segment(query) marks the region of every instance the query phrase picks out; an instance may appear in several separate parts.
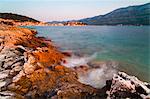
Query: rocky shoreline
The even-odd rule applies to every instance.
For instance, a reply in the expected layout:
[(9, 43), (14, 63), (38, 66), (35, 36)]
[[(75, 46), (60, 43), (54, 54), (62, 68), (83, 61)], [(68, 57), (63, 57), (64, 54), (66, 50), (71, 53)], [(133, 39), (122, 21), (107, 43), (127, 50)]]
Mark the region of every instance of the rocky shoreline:
[(58, 51), (51, 41), (46, 39), (42, 37), (36, 37), (37, 32), (34, 30), (23, 28), (12, 26), (0, 25), (0, 89), (0, 99), (14, 99), (12, 98), (19, 99), (50, 99), (48, 98), (57, 99), (97, 99), (118, 99), (123, 98), (123, 99), (127, 98), (136, 99), (150, 99), (150, 84), (139, 80), (135, 77), (127, 75), (123, 72), (116, 72), (111, 79), (107, 80), (105, 86), (101, 88), (95, 88), (90, 85), (86, 85), (79, 80), (79, 74), (83, 73), (87, 74), (88, 71), (94, 68), (101, 68), (101, 66), (97, 66), (90, 68), (92, 66), (82, 66), (71, 68), (63, 66), (68, 61), (65, 59), (71, 55), (69, 53), (63, 52)]

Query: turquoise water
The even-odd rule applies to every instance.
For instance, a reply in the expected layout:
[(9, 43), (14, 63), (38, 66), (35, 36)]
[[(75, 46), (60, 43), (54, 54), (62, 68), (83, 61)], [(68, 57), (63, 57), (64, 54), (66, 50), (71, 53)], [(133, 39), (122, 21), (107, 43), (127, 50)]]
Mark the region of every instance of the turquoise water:
[(120, 70), (125, 71), (131, 74), (138, 76), (141, 80), (150, 81), (150, 57), (149, 59), (150, 53), (149, 54), (150, 46), (150, 40), (149, 42), (150, 36), (150, 26), (94, 26), (74, 27), (66, 27), (68, 26), (63, 27), (59, 27), (39, 26), (29, 27), (31, 28), (35, 28), (38, 32), (40, 37), (41, 36), (52, 39), (56, 45), (61, 49), (59, 50), (67, 50), (72, 51), (75, 53), (80, 53), (86, 55), (91, 55), (95, 53), (97, 54), (96, 61), (108, 61), (106, 60), (116, 61), (120, 63)]

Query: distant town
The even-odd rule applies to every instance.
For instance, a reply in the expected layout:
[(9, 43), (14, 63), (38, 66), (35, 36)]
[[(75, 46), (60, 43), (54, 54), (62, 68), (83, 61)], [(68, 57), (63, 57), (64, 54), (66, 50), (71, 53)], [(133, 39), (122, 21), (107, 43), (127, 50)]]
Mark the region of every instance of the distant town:
[(69, 22), (71, 21), (65, 22), (54, 23), (42, 22), (37, 22), (27, 21), (23, 21), (8, 19), (4, 19), (0, 18), (0, 24), (10, 25), (17, 26), (84, 26), (88, 25), (82, 22), (73, 21)]

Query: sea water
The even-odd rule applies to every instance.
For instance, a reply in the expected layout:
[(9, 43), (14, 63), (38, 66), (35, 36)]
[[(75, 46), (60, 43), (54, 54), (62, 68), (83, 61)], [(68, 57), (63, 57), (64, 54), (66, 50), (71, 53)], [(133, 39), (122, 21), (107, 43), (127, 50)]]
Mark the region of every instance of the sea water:
[(37, 30), (38, 32), (38, 36), (42, 36), (52, 40), (53, 41), (55, 45), (59, 47), (59, 50), (66, 51), (70, 51), (85, 57), (86, 56), (92, 56), (96, 54), (96, 56), (93, 61), (115, 61), (119, 62), (119, 67), (121, 71), (125, 71), (129, 74), (137, 76), (139, 79), (150, 82), (150, 30), (150, 26), (73, 26), (75, 27), (69, 26), (31, 26), (28, 28), (33, 28)]

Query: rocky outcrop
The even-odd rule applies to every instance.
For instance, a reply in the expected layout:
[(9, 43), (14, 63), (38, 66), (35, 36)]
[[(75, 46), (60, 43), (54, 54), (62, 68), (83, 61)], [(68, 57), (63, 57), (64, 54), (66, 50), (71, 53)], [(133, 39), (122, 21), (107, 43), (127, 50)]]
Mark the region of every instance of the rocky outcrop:
[(78, 81), (78, 77), (76, 72), (73, 70), (69, 68), (62, 66), (61, 63), (62, 62), (65, 55), (57, 50), (52, 44), (49, 40), (44, 40), (46, 39), (42, 38), (35, 37), (36, 33), (36, 31), (23, 28), (12, 27), (8, 26), (0, 26), (0, 80), (0, 98), (53, 98), (74, 98), (81, 97), (81, 98), (89, 96), (93, 97), (97, 94), (97, 89), (93, 88), (90, 86), (83, 84)]
[(150, 84), (145, 82), (143, 82), (139, 80), (135, 77), (134, 76), (130, 76), (123, 72), (119, 72), (119, 73), (114, 75), (112, 81), (111, 87), (109, 91), (107, 93), (108, 95), (108, 99), (117, 99), (115, 98), (120, 99), (120, 98), (123, 99), (127, 98), (132, 99), (150, 99)]

